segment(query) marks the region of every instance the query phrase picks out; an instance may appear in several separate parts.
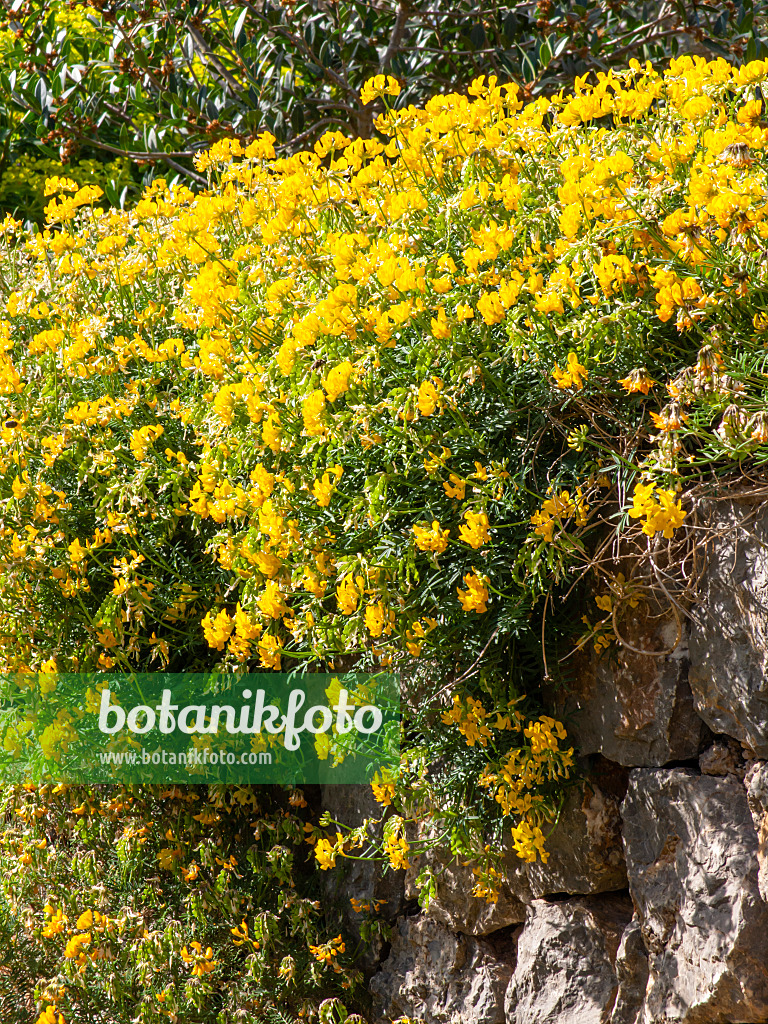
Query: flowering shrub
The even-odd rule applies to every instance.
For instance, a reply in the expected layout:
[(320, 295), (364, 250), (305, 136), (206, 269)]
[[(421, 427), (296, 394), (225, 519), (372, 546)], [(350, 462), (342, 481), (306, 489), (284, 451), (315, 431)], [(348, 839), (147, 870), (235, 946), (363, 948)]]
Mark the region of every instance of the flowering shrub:
[[(382, 855), (396, 868), (407, 862), (407, 817), (440, 810), (457, 848), (484, 842), (483, 806), (495, 810), (525, 860), (542, 851), (573, 759), (561, 726), (534, 707), (540, 675), (558, 676), (558, 656), (576, 643), (605, 647), (624, 610), (663, 591), (680, 608), (688, 563), (682, 556), (696, 497), (709, 482), (739, 484), (747, 463), (762, 464), (768, 442), (765, 364), (766, 134), (758, 88), (768, 75), (768, 61), (743, 66), (685, 56), (660, 73), (646, 65), (577, 82), (574, 93), (523, 104), (517, 88), (478, 78), (466, 96), (444, 96), (380, 117), (383, 142), (328, 133), (308, 152), (277, 160), (267, 133), (246, 148), (225, 139), (196, 160), (211, 187), (203, 196), (156, 181), (130, 212), (94, 209), (100, 190), (60, 178), (49, 183), (48, 230), (26, 238), (10, 218), (4, 223), (0, 382), (8, 410), (0, 435), (2, 664), (5, 670), (196, 669), (328, 668), (344, 660), (402, 670), (409, 720), (403, 783), (385, 825)], [(335, 840), (313, 834), (321, 866), (367, 841), (340, 831)], [(574, 634), (585, 593), (607, 614)], [(397, 95), (397, 80), (381, 75), (366, 86), (367, 98)]]
[[(0, 977), (0, 998), (6, 1019), (50, 1024), (97, 1019), (159, 1023), (176, 1020), (223, 1024), (234, 1019), (250, 1022), (270, 1020), (269, 1008), (278, 1005), (305, 1018), (316, 1014), (318, 1003), (353, 988), (358, 979), (343, 942), (328, 931), (317, 888), (312, 891), (301, 808), (308, 805), (300, 790), (255, 794), (253, 787), (134, 787), (130, 789), (58, 786), (7, 789), (3, 799), (4, 829), (0, 845), (0, 943), (5, 968)], [(324, 1019), (346, 1022), (346, 1013)]]

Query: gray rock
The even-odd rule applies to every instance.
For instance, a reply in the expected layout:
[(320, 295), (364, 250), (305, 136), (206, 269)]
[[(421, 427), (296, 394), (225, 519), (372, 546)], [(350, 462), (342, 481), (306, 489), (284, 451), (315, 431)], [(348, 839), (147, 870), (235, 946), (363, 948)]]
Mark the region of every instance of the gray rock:
[[(627, 878), (621, 834), (620, 802), (591, 779), (569, 790), (557, 824), (547, 841), (548, 861), (523, 865), (528, 887), (533, 898), (561, 893), (578, 894), (598, 893), (627, 888)], [(515, 883), (511, 881), (509, 886), (518, 893)]]
[(436, 891), (425, 911), (428, 916), (453, 930), (475, 935), (485, 935), (526, 920), (526, 906), (538, 897), (562, 893), (585, 894), (626, 889), (627, 880), (621, 833), (620, 805), (617, 797), (601, 787), (593, 778), (570, 788), (557, 825), (547, 840), (548, 862), (525, 863), (517, 857), (510, 842), (504, 848), (504, 871), (498, 899), (494, 904), (471, 894), (477, 880), (470, 859), (452, 856), (446, 848), (433, 848), (411, 858), (411, 866), (406, 875), (406, 898), (417, 898), (416, 878), (421, 870), (428, 867), (433, 874)]
[[(406, 874), (406, 898), (417, 898), (419, 894), (416, 879), (420, 871), (427, 866), (433, 874), (436, 891), (425, 911), (426, 916), (454, 931), (480, 936), (490, 934), (503, 928), (523, 922), (526, 916), (525, 903), (511, 890), (508, 877), (503, 880), (497, 902), (490, 902), (471, 893), (478, 879), (473, 872), (473, 862), (461, 857), (451, 857), (449, 850), (438, 846), (410, 859), (411, 865)], [(525, 888), (524, 875), (516, 888), (517, 893), (524, 890), (530, 900), (530, 891)], [(517, 874), (522, 874), (522, 863), (518, 860)]]
[(610, 1024), (640, 1024), (649, 973), (648, 954), (643, 941), (641, 927), (637, 918), (633, 917), (623, 934), (619, 945), (615, 963), (615, 968), (618, 984), (617, 996), (610, 1019)]
[(762, 899), (768, 902), (768, 762), (756, 762), (750, 769), (745, 778), (745, 784), (747, 788), (749, 806), (756, 830), (758, 843), (757, 854), (759, 869), (759, 888)]
[(699, 622), (692, 627), (690, 641), (690, 683), (698, 712), (714, 732), (727, 734), (747, 744), (757, 757), (768, 758), (768, 514), (747, 502), (727, 501), (701, 504), (705, 522), (714, 533), (706, 546), (707, 562), (698, 586), (702, 604), (694, 611)]
[(745, 767), (740, 746), (733, 740), (729, 738), (717, 740), (699, 756), (699, 766), (702, 774), (713, 775), (726, 775), (731, 774), (743, 779), (745, 774)]
[[(684, 631), (678, 647), (664, 658), (634, 652), (618, 642), (600, 656), (593, 652), (582, 657), (575, 681), (565, 695), (556, 699), (570, 738), (582, 755), (597, 753), (623, 766), (660, 766), (675, 760), (684, 760), (697, 756), (708, 731), (696, 713), (688, 680), (687, 638)], [(660, 652), (672, 648), (678, 635), (676, 620), (668, 613), (660, 618), (651, 618), (645, 613), (621, 622), (622, 637), (638, 650)], [(661, 610), (651, 609), (655, 615)]]
[(634, 770), (623, 806), (624, 834), (630, 889), (649, 956), (649, 972), (643, 1024), (718, 1024), (768, 1021), (768, 905), (761, 900), (758, 888), (757, 840), (743, 784), (733, 776), (705, 776), (689, 770)]
[(557, 902), (535, 901), (529, 910), (529, 916), (518, 941), (518, 961), (505, 998), (507, 1021), (524, 1024), (606, 1024), (615, 1001), (618, 986), (614, 963), (621, 936), (631, 917), (632, 907), (628, 896), (583, 897)]
[(507, 934), (498, 940), (479, 939), (449, 931), (445, 926), (422, 915), (401, 919), (393, 939), (390, 955), (370, 983), (378, 1021), (388, 1021), (401, 1016), (421, 1020), (426, 1024), (504, 1024), (504, 995), (515, 964), (515, 938)]

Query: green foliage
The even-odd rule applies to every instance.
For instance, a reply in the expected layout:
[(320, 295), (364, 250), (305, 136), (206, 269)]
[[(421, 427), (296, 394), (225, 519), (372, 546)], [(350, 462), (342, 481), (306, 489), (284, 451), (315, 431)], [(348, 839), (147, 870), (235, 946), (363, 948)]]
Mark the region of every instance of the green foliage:
[(10, 165), (0, 179), (0, 210), (20, 213), (31, 221), (40, 222), (44, 221), (44, 208), (48, 200), (44, 197), (44, 186), (47, 179), (64, 173), (79, 185), (92, 184), (99, 186), (112, 201), (118, 201), (123, 189), (132, 188), (131, 169), (129, 161), (122, 157), (106, 162), (96, 159), (80, 159), (69, 162), (65, 169), (59, 160), (29, 153), (21, 153), (16, 161)]

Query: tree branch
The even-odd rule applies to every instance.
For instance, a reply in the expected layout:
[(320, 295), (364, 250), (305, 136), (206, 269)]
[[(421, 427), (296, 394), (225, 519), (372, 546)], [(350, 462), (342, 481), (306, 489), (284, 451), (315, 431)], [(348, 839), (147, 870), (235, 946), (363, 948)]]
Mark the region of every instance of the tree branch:
[(167, 153), (160, 151), (128, 151), (99, 141), (89, 136), (79, 132), (72, 132), (76, 137), (99, 149), (136, 161), (165, 162), (175, 170), (203, 185), (208, 185), (206, 178), (176, 162), (175, 158), (193, 158), (199, 150), (171, 152)]
[(226, 69), (209, 47), (205, 39), (193, 25), (187, 24), (187, 30), (192, 38), (201, 57), (204, 61), (212, 66), (227, 84), (235, 95), (243, 96), (243, 90), (240, 84)]
[(397, 12), (389, 43), (379, 61), (379, 74), (383, 73), (389, 66), (399, 50), (402, 42), (405, 35), (407, 23), (411, 10), (408, 0), (401, 0), (398, 6)]

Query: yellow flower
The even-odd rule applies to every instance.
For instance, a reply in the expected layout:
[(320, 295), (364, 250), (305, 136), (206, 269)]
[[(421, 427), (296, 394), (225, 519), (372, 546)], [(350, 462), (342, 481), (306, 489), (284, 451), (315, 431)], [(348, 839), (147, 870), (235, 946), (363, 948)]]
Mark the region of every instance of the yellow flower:
[(316, 843), (314, 849), (315, 857), (321, 869), (326, 870), (334, 867), (338, 851), (335, 845), (325, 838), (321, 838)]
[(153, 426), (147, 426), (133, 430), (130, 443), (130, 447), (137, 461), (143, 462), (154, 441), (163, 434), (165, 428), (160, 424)]
[(415, 526), (412, 527), (417, 547), (423, 551), (432, 551), (436, 553), (441, 553), (446, 550), (450, 533), (449, 529), (441, 529), (440, 523), (433, 519), (431, 529)]
[(544, 848), (545, 838), (539, 826), (532, 826), (526, 821), (524, 821), (512, 829), (513, 848), (518, 857), (527, 862), (535, 862), (539, 856), (543, 864), (547, 862), (549, 855)]
[(371, 787), (375, 800), (384, 807), (390, 806), (395, 794), (395, 786), (393, 782), (380, 778), (378, 771), (371, 784)]
[(326, 402), (324, 394), (321, 389), (316, 389), (309, 397), (305, 399), (302, 405), (302, 412), (305, 430), (307, 434), (313, 436), (326, 434), (326, 427), (321, 423), (320, 418), (325, 410)]
[(433, 415), (438, 405), (439, 397), (438, 392), (434, 384), (431, 380), (426, 380), (421, 383), (418, 394), (418, 407), (421, 414), (426, 417)]
[(559, 365), (556, 364), (552, 374), (559, 389), (566, 389), (574, 387), (580, 390), (583, 388), (583, 382), (588, 378), (588, 372), (586, 368), (578, 362), (578, 358), (575, 352), (571, 351), (568, 356), (566, 371), (560, 370)]
[(681, 429), (683, 425), (688, 419), (688, 414), (682, 411), (677, 403), (672, 403), (659, 414), (652, 412), (650, 414), (655, 426), (664, 433), (668, 433)]
[(63, 954), (66, 959), (79, 959), (83, 952), (84, 948), (91, 944), (91, 934), (78, 934), (71, 936), (66, 945)]
[(86, 910), (79, 916), (75, 925), (76, 929), (85, 931), (90, 929), (95, 925), (98, 927), (104, 919), (102, 915), (98, 911), (94, 912), (90, 910)]
[(309, 949), (315, 959), (327, 965), (332, 964), (333, 958), (344, 952), (346, 947), (341, 935), (340, 935), (326, 943), (319, 945), (310, 945)]
[(234, 946), (241, 946), (247, 944), (254, 950), (259, 949), (260, 944), (249, 935), (249, 926), (244, 918), (239, 925), (230, 929), (233, 939)]
[(401, 88), (397, 80), (390, 76), (386, 76), (382, 74), (372, 77), (365, 82), (360, 92), (360, 100), (363, 105), (370, 103), (379, 96), (396, 96), (400, 94)]
[(475, 513), (468, 509), (465, 513), (466, 523), (459, 526), (459, 533), (462, 540), (473, 548), (478, 549), (490, 541), (489, 526), (488, 516), (485, 512)]
[(363, 578), (359, 576), (355, 578), (350, 573), (342, 581), (337, 588), (336, 593), (336, 598), (338, 607), (341, 612), (346, 615), (350, 615), (356, 610), (361, 591), (358, 587), (362, 588), (364, 584)]
[(192, 862), (188, 868), (182, 867), (181, 872), (184, 881), (191, 882), (197, 879), (199, 872), (199, 867), (196, 862)]
[(675, 501), (675, 491), (656, 487), (653, 482), (646, 484), (638, 482), (635, 487), (632, 506), (627, 512), (632, 519), (646, 518), (642, 528), (644, 534), (653, 537), (659, 531), (667, 539), (671, 538), (675, 529), (682, 525), (687, 513), (682, 509), (680, 500)]
[(391, 867), (397, 870), (407, 868), (411, 865), (407, 858), (410, 847), (408, 842), (398, 826), (387, 834), (384, 841), (384, 851), (389, 860)]
[(460, 501), (464, 499), (466, 488), (466, 481), (462, 480), (457, 474), (451, 473), (449, 477), (449, 481), (443, 481), (443, 487), (445, 492), (448, 497), (456, 498)]
[(354, 372), (354, 366), (348, 359), (333, 368), (328, 374), (323, 384), (325, 390), (328, 397), (328, 401), (332, 403), (343, 393), (349, 389), (349, 382), (350, 378)]
[(573, 499), (569, 491), (563, 490), (558, 494), (554, 494), (543, 502), (541, 510), (533, 514), (530, 521), (535, 525), (534, 533), (542, 537), (548, 542), (553, 542), (555, 525), (561, 529), (568, 518), (573, 517), (577, 525), (582, 526), (586, 524), (589, 508), (579, 486)]
[(481, 578), (473, 573), (465, 574), (463, 579), (467, 589), (463, 590), (457, 587), (457, 594), (464, 611), (475, 611), (479, 613), (483, 613), (487, 611), (487, 602), (489, 598), (489, 593), (487, 589), (484, 585)]
[(225, 609), (221, 609), (217, 616), (213, 619), (210, 611), (206, 614), (201, 623), (203, 628), (204, 634), (209, 646), (218, 650), (223, 650), (234, 628), (234, 621), (230, 618)]
[(160, 868), (166, 871), (173, 871), (175, 863), (183, 856), (182, 850), (178, 847), (173, 848), (161, 848), (158, 853), (157, 858)]
[(36, 1024), (66, 1024), (65, 1019), (62, 1014), (57, 1011), (54, 1005), (51, 1004), (39, 1015)]
[(45, 912), (49, 919), (43, 927), (41, 931), (42, 936), (49, 939), (65, 930), (68, 920), (60, 908), (54, 911), (50, 904), (46, 904), (45, 908)]
[(279, 619), (286, 615), (292, 614), (292, 610), (284, 601), (284, 597), (277, 582), (273, 580), (267, 580), (263, 594), (257, 599), (257, 603), (261, 611), (266, 615), (273, 619)]
[[(321, 507), (327, 507), (336, 488), (336, 486), (343, 472), (343, 467), (337, 466), (330, 467), (330, 471), (323, 474), (322, 479), (316, 479), (313, 484), (312, 492)], [(330, 475), (332, 472), (334, 479)]]
[(651, 379), (644, 368), (639, 368), (631, 371), (626, 378), (621, 379), (618, 381), (628, 393), (642, 393), (647, 395), (651, 387), (653, 387), (655, 382)]
[(181, 956), (187, 965), (191, 967), (191, 973), (196, 977), (200, 978), (214, 970), (219, 961), (214, 960), (212, 947), (208, 947), (203, 951), (201, 943), (197, 941), (190, 942), (189, 950), (185, 945), (181, 951)]
[(489, 728), (485, 723), (488, 715), (481, 702), (470, 697), (466, 697), (466, 704), (464, 704), (458, 694), (454, 694), (452, 708), (442, 714), (441, 719), (444, 724), (451, 725), (456, 725), (459, 731), (465, 738), (468, 746), (473, 746), (477, 743), (484, 747), (493, 736)]
[(258, 640), (258, 650), (262, 667), (274, 669), (279, 672), (281, 666), (281, 658), (282, 642), (280, 638), (271, 634), (267, 634)]
[(280, 451), (281, 445), (282, 430), (280, 424), (280, 418), (278, 413), (273, 413), (265, 420), (262, 432), (262, 436), (266, 446), (276, 453)]
[(444, 307), (441, 306), (438, 310), (438, 314), (436, 318), (431, 318), (431, 327), (433, 336), (439, 340), (445, 340), (451, 337), (452, 330), (451, 326), (447, 320)]
[(372, 637), (377, 638), (383, 634), (388, 635), (392, 633), (394, 618), (394, 612), (386, 610), (383, 603), (380, 601), (366, 607), (365, 616), (365, 624)]

